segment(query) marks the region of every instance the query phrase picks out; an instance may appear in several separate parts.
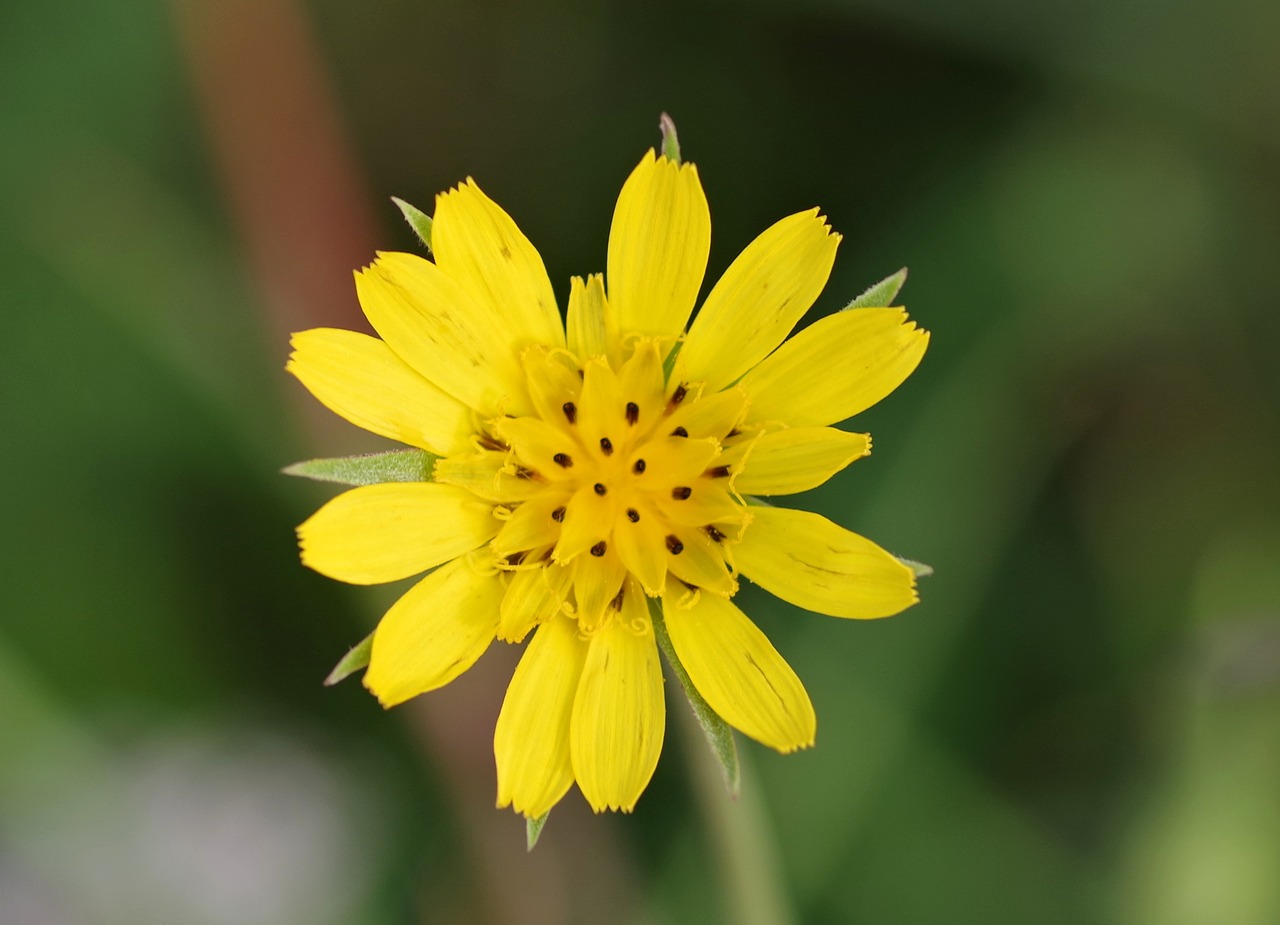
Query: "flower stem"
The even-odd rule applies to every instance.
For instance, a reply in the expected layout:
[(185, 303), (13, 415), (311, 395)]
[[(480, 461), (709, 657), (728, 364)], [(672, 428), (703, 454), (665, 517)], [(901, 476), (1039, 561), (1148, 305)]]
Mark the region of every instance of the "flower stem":
[(674, 709), (688, 757), (695, 793), (711, 837), (712, 847), (721, 876), (727, 921), (740, 925), (794, 925), (795, 919), (786, 895), (770, 824), (765, 813), (762, 793), (755, 780), (747, 753), (740, 751), (738, 757), (741, 780), (741, 796), (736, 800), (726, 791), (719, 761), (708, 748), (698, 721), (690, 710)]

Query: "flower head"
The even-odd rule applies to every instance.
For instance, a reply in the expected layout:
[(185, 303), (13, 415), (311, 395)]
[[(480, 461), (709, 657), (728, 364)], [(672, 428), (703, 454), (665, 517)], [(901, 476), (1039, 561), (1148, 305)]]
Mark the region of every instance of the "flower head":
[(495, 733), (499, 801), (534, 819), (549, 810), (575, 781), (593, 808), (631, 810), (655, 769), (666, 726), (662, 678), (649, 602), (657, 599), (677, 657), (702, 698), (732, 727), (784, 753), (813, 744), (816, 715), (801, 682), (759, 629), (731, 602), (742, 575), (796, 606), (839, 617), (872, 618), (894, 614), (917, 601), (912, 570), (871, 542), (816, 514), (762, 504), (756, 499), (811, 489), (871, 450), (869, 436), (833, 428), (894, 390), (918, 364), (929, 338), (897, 308), (858, 308), (825, 317), (783, 342), (826, 285), (839, 240), (816, 209), (783, 218), (748, 245), (718, 281), (689, 325), (707, 264), (710, 216), (696, 169), (649, 151), (622, 186), (610, 231), (606, 277), (573, 278), (564, 323), (540, 256), (508, 215), (469, 180), (437, 198), (430, 236), (434, 259), (387, 252), (356, 276), (358, 300), (380, 338), (330, 328), (296, 334), (288, 367), (321, 402), (356, 425), (434, 454), (430, 481), (381, 483), (354, 488), (329, 502), (299, 528), (303, 562), (331, 578), (362, 584), (397, 580), (432, 569), (385, 614), (375, 633), (365, 684), (387, 707), (444, 685), (470, 667), (494, 639), (529, 642), (507, 692)]

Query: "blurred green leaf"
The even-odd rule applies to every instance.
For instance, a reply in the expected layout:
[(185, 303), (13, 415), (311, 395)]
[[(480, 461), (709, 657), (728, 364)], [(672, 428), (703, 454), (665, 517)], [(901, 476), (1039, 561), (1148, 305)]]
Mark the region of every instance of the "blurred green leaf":
[(311, 460), (293, 464), (281, 470), (284, 474), (308, 478), (319, 481), (359, 486), (388, 482), (409, 482), (430, 481), (436, 456), (423, 450), (406, 449), (379, 453)]
[(674, 120), (664, 111), (660, 116), (659, 124), (662, 135), (662, 155), (678, 164), (681, 162), (680, 146)]
[(932, 566), (900, 556), (894, 556), (898, 561), (912, 570), (916, 578), (930, 577), (934, 574), (934, 570)]
[(353, 647), (337, 664), (323, 682), (325, 686), (333, 686), (345, 679), (355, 672), (367, 667), (370, 661), (374, 634), (371, 633)]
[(392, 196), (392, 200), (397, 206), (408, 223), (424, 246), (430, 251), (432, 247), (431, 243), (433, 222), (432, 218), (418, 208), (399, 198)]
[(895, 273), (870, 287), (846, 306), (844, 310), (868, 307), (890, 307), (906, 280), (908, 272), (905, 267)]
[(712, 752), (719, 764), (726, 788), (732, 798), (737, 799), (740, 792), (740, 772), (736, 747), (732, 729), (706, 702), (694, 686), (675, 651), (666, 628), (660, 600), (651, 597), (648, 601), (657, 641), (675, 674), (711, 748)]
[(542, 830), (549, 816), (549, 810), (537, 818), (526, 818), (527, 851), (532, 851), (536, 844), (540, 836)]

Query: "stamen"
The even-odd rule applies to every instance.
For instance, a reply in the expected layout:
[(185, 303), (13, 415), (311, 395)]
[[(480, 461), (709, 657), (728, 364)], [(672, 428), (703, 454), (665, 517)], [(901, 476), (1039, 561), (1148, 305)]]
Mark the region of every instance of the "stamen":
[(640, 518), (639, 512), (633, 508), (627, 508), (626, 515), (632, 523), (638, 522)]
[(560, 466), (564, 468), (569, 468), (573, 466), (573, 461), (566, 453), (558, 453), (553, 456), (553, 461)]
[(573, 425), (576, 421), (576, 405), (571, 400), (562, 404), (562, 409), (569, 423)]
[(671, 432), (671, 436), (680, 437), (688, 437), (688, 432), (685, 427), (679, 426)]
[(724, 539), (725, 535), (718, 528), (713, 525), (707, 525), (702, 528), (710, 539), (719, 544)]
[(704, 474), (709, 477), (714, 478), (721, 478), (729, 476), (730, 472), (730, 467), (726, 465), (722, 465), (707, 470)]
[(666, 546), (669, 552), (673, 555), (678, 555), (684, 551), (684, 544), (674, 534), (666, 536)]
[(564, 521), (566, 513), (566, 506), (559, 506), (551, 512), (551, 517), (553, 521), (559, 523)]
[(522, 563), (527, 554), (527, 551), (521, 551), (508, 555), (505, 560), (506, 564), (512, 566), (516, 566)]
[(633, 465), (633, 472), (636, 474), (643, 474), (646, 468), (646, 463), (644, 459), (638, 459)]
[(535, 471), (522, 465), (516, 465), (516, 476), (521, 479), (530, 480), (537, 479), (538, 475)]
[(638, 421), (639, 413), (639, 407), (637, 403), (633, 402), (627, 402), (625, 411), (627, 423), (634, 426)]
[(599, 442), (602, 451), (606, 456), (612, 454), (613, 450), (613, 445), (611, 441), (608, 437), (602, 437)]
[(624, 594), (625, 589), (620, 589), (617, 595), (612, 599), (611, 604), (612, 609), (619, 612), (622, 610)]
[(692, 489), (687, 486), (681, 486), (672, 489), (672, 497), (677, 500), (686, 500), (692, 495)]
[(726, 435), (726, 439), (732, 438), (741, 434), (741, 431), (735, 427)]
[(479, 434), (479, 444), (486, 449), (505, 452), (510, 450), (510, 447), (496, 439), (496, 438), (486, 433)]
[(596, 494), (600, 496), (604, 496), (607, 492), (607, 487), (602, 483), (594, 483), (593, 489)]
[(669, 414), (683, 401), (687, 394), (687, 388), (685, 384), (681, 383), (674, 391), (665, 411)]
[(597, 543), (590, 548), (591, 555), (598, 558), (604, 556), (606, 549), (606, 542), (602, 540)]

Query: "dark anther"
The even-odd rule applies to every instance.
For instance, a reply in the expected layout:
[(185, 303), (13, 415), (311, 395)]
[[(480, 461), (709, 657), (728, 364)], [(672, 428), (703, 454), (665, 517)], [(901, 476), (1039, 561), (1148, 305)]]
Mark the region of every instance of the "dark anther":
[(640, 518), (639, 512), (633, 508), (627, 508), (626, 515), (632, 523), (638, 522)]
[(692, 495), (692, 489), (687, 486), (674, 487), (672, 493), (672, 497), (677, 500), (686, 500)]
[(713, 525), (708, 525), (702, 528), (710, 539), (717, 543), (721, 542), (725, 536), (718, 528)]
[(562, 409), (569, 423), (572, 424), (576, 422), (576, 406), (571, 400), (562, 404)]
[(646, 468), (646, 464), (644, 459), (638, 459), (633, 465), (633, 472), (636, 474), (642, 474)]
[(611, 441), (608, 437), (604, 437), (599, 440), (601, 451), (606, 455), (611, 455), (613, 451), (613, 445)]
[(741, 431), (735, 427), (726, 435), (726, 439), (732, 438), (741, 434)]
[(673, 393), (665, 412), (669, 414), (683, 401), (687, 394), (687, 389), (684, 384), (680, 384)]
[(559, 506), (551, 512), (551, 518), (558, 523), (563, 522), (566, 512), (565, 506)]
[(611, 605), (614, 610), (619, 612), (622, 610), (624, 595), (624, 590), (619, 590), (618, 594), (611, 600)]
[(512, 566), (516, 566), (522, 563), (527, 553), (524, 551), (511, 554), (506, 557), (506, 564)]
[(595, 557), (601, 557), (605, 554), (606, 548), (606, 541), (599, 541), (590, 548), (591, 555)]
[(639, 415), (639, 406), (634, 402), (627, 402), (625, 411), (628, 424), (633, 425), (637, 423)]
[(602, 483), (595, 483), (593, 487), (594, 492), (601, 497), (607, 493), (607, 487)]
[(684, 551), (684, 544), (674, 535), (668, 535), (666, 538), (666, 546), (669, 552), (673, 555), (678, 555)]
[(508, 451), (510, 448), (505, 444), (499, 441), (487, 433), (482, 433), (479, 437), (479, 441), (482, 447), (489, 450), (500, 451)]
[(671, 436), (680, 437), (688, 437), (688, 432), (685, 427), (680, 426), (671, 431)]
[(537, 473), (531, 469), (521, 465), (516, 465), (516, 476), (522, 479), (531, 480), (537, 478)]
[(573, 466), (573, 461), (566, 453), (558, 453), (553, 456), (553, 461), (560, 466), (564, 468), (568, 468)]
[(720, 478), (727, 477), (730, 473), (730, 467), (726, 465), (722, 465), (707, 470), (705, 474), (712, 478)]

